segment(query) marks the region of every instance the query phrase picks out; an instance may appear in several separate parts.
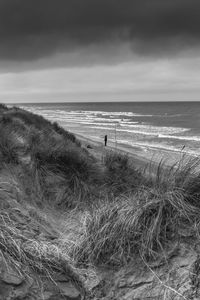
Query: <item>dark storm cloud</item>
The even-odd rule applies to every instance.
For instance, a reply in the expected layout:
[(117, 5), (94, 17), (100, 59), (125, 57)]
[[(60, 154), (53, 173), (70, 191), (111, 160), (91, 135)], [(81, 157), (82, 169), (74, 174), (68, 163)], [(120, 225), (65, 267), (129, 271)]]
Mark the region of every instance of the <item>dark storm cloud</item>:
[(200, 42), (200, 0), (0, 0), (0, 59), (29, 60), (43, 57), (56, 52), (66, 52), (75, 50), (88, 45), (100, 45), (117, 40), (122, 42), (129, 41), (132, 45), (133, 50), (146, 54), (155, 52), (159, 53), (180, 49), (181, 47), (194, 46)]

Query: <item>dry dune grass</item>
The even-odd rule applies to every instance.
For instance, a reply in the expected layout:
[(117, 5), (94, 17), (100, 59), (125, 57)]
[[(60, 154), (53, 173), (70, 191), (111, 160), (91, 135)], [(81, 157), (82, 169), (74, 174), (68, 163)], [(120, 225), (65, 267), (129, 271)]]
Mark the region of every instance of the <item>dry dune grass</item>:
[[(0, 222), (0, 253), (6, 264), (11, 266), (17, 273), (26, 278), (31, 277), (40, 283), (46, 278), (54, 283), (54, 274), (63, 274), (64, 277), (72, 282), (81, 293), (81, 294), (85, 294), (85, 288), (82, 280), (78, 272), (74, 269), (72, 260), (68, 254), (69, 250), (67, 251), (59, 241), (58, 239), (54, 240), (50, 240), (51, 234), (51, 226), (49, 222), (43, 218), (39, 217), (36, 208), (31, 209), (30, 205), (24, 203), (25, 196), (23, 190), (20, 190), (20, 183), (13, 188), (12, 182), (4, 181), (1, 177), (0, 186), (0, 197), (1, 201)], [(42, 238), (42, 232), (50, 232), (49, 238)], [(21, 195), (21, 203), (17, 200)]]
[[(54, 272), (60, 272), (71, 278), (80, 289), (84, 291), (84, 286), (81, 279), (87, 272), (80, 268), (81, 263), (85, 268), (103, 265), (120, 266), (140, 257), (146, 262), (156, 259), (161, 256), (167, 258), (170, 245), (173, 247), (181, 238), (179, 230), (182, 226), (193, 229), (194, 234), (199, 235), (200, 213), (200, 160), (184, 157), (176, 164), (167, 168), (162, 160), (156, 168), (150, 164), (144, 172), (136, 169), (128, 156), (113, 152), (107, 152), (105, 159), (105, 164), (100, 166), (80, 144), (72, 134), (65, 131), (56, 124), (52, 124), (42, 118), (18, 109), (12, 109), (5, 112), (5, 118), (0, 119), (0, 155), (1, 159), (0, 170), (0, 250), (5, 259), (21, 271), (25, 269), (37, 276), (44, 274), (50, 278)], [(51, 228), (50, 221), (55, 210), (53, 225), (59, 233), (58, 237), (54, 239), (46, 238), (42, 239), (36, 228)], [(29, 155), (30, 160), (25, 163), (20, 158), (24, 155)], [(44, 217), (43, 211), (51, 211), (52, 215), (48, 214)], [(30, 222), (30, 233), (25, 230)], [(14, 122), (19, 125), (14, 129)], [(27, 142), (22, 145), (22, 140)]]
[(76, 250), (77, 259), (83, 263), (92, 263), (96, 265), (106, 264), (117, 265), (121, 265), (136, 257), (138, 254), (147, 261), (155, 259), (162, 254), (167, 257), (167, 250), (169, 243), (173, 244), (178, 242), (179, 238), (178, 230), (183, 224), (194, 229), (198, 233), (198, 225), (200, 220), (199, 195), (194, 191), (199, 190), (200, 186), (198, 171), (200, 164), (199, 159), (185, 159), (187, 160), (177, 163), (179, 164), (167, 169), (161, 164), (157, 167), (157, 171), (148, 181), (141, 184), (132, 196), (122, 198), (110, 203), (107, 202), (87, 216), (85, 224), (85, 235)]

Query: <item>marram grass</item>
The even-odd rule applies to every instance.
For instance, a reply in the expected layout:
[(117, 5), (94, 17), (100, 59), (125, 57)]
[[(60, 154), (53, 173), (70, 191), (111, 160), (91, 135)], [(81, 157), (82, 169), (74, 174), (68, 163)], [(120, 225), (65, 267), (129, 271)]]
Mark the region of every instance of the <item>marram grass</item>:
[(82, 263), (92, 263), (96, 265), (106, 264), (113, 265), (120, 265), (126, 263), (139, 255), (146, 260), (150, 260), (155, 259), (162, 254), (166, 257), (169, 244), (173, 244), (178, 242), (180, 238), (179, 233), (179, 228), (184, 224), (195, 229), (197, 234), (200, 217), (200, 208), (196, 193), (192, 193), (191, 187), (200, 188), (198, 170), (200, 163), (199, 159), (190, 159), (184, 164), (183, 162), (168, 169), (163, 166), (159, 165), (157, 171), (147, 184), (141, 184), (133, 195), (111, 203), (107, 202), (103, 204), (96, 210), (86, 217), (85, 228), (85, 234), (82, 238), (82, 242), (77, 247), (76, 251), (77, 259)]

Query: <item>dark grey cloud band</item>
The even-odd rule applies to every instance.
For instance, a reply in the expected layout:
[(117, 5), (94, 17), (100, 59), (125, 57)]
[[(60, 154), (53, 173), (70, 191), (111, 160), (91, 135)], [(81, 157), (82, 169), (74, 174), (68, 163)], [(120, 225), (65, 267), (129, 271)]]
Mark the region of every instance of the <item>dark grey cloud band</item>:
[(110, 42), (110, 44), (113, 40), (128, 41), (133, 45), (133, 50), (146, 54), (157, 52), (166, 52), (179, 49), (183, 47), (192, 47), (197, 45), (200, 40), (200, 0), (0, 0), (0, 59), (30, 60), (46, 56), (52, 53), (62, 51), (70, 51), (77, 48), (90, 45), (97, 45)]

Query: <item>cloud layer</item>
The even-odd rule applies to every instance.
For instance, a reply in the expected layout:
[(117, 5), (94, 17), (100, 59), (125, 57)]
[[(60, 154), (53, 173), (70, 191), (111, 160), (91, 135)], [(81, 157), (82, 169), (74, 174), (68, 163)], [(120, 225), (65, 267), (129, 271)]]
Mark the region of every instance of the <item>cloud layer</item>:
[(5, 60), (28, 61), (37, 59), (61, 52), (72, 52), (81, 48), (94, 47), (98, 48), (105, 44), (107, 45), (129, 43), (133, 51), (144, 55), (163, 54), (167, 54), (187, 48), (192, 48), (198, 46), (200, 39), (200, 0), (0, 0), (0, 59)]

